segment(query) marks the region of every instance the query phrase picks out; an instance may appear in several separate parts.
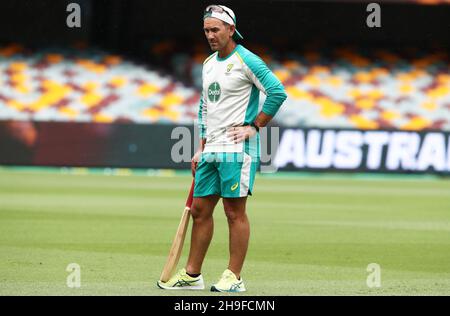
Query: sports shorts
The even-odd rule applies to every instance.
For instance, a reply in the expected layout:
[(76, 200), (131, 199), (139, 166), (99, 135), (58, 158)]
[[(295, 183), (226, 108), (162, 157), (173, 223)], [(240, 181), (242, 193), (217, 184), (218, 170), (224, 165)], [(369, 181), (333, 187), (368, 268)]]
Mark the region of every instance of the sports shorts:
[(255, 177), (256, 172), (259, 166), (259, 159), (253, 158), (245, 152), (239, 153), (228, 153), (224, 152), (218, 153), (208, 152), (202, 154), (195, 173), (195, 180), (194, 197), (202, 197), (210, 195), (218, 195), (225, 198), (232, 198), (245, 197), (252, 194)]

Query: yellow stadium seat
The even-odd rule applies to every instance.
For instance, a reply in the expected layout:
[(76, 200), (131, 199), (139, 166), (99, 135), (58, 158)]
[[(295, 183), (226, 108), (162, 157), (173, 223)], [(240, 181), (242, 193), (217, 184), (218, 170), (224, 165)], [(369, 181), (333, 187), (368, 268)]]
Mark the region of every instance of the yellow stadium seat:
[(149, 84), (144, 84), (140, 86), (137, 90), (137, 94), (143, 97), (146, 97), (153, 94), (157, 93), (160, 89), (156, 85), (148, 83)]
[(408, 130), (421, 130), (430, 126), (431, 122), (427, 119), (423, 117), (417, 116), (412, 118), (411, 117), (410, 121), (402, 126), (401, 125), (401, 129)]
[(360, 115), (352, 115), (351, 117), (350, 115), (350, 120), (355, 126), (357, 128), (365, 130), (371, 129), (375, 129), (379, 128), (379, 124), (376, 122), (372, 120), (366, 118)]

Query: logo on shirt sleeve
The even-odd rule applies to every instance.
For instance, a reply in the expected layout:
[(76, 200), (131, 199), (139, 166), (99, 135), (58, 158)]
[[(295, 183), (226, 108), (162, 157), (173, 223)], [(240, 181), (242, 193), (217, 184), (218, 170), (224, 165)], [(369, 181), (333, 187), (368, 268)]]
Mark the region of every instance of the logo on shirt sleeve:
[(217, 102), (220, 98), (221, 94), (221, 88), (218, 82), (214, 82), (210, 84), (208, 88), (208, 97), (209, 101), (213, 102), (213, 103)]

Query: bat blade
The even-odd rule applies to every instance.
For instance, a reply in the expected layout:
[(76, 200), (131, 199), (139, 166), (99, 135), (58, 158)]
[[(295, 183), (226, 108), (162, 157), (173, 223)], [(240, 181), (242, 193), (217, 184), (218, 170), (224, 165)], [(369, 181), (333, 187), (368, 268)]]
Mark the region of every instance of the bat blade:
[(188, 199), (187, 198), (186, 206), (184, 210), (176, 233), (171, 246), (167, 260), (160, 277), (160, 281), (167, 282), (175, 272), (178, 263), (181, 255), (188, 226), (190, 217), (190, 211), (192, 203), (193, 198), (194, 180), (191, 186), (191, 188)]
[(180, 222), (175, 236), (165, 265), (162, 272), (160, 279), (163, 282), (167, 282), (174, 273), (180, 258), (182, 251), (184, 243), (186, 233), (189, 222), (190, 216), (190, 208), (186, 207), (183, 212), (183, 214)]

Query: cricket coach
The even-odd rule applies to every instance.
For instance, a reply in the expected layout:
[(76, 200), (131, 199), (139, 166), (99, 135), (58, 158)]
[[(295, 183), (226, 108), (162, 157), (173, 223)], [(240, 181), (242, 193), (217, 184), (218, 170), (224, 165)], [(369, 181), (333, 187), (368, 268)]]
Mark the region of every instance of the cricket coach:
[[(192, 169), (195, 174), (194, 200), (191, 210), (193, 222), (190, 251), (186, 266), (167, 282), (158, 282), (158, 286), (164, 289), (204, 289), (204, 282), (201, 273), (202, 264), (213, 235), (213, 211), (221, 197), (229, 226), (229, 249), (230, 255), (228, 267), (223, 273), (219, 281), (211, 287), (211, 291), (226, 292), (242, 292), (246, 290), (241, 273), (248, 247), (250, 228), (246, 212), (247, 196), (252, 194), (255, 174), (259, 165), (260, 152), (259, 143), (259, 129), (266, 126), (275, 115), (286, 98), (284, 87), (260, 58), (236, 42), (244, 39), (237, 30), (235, 13), (229, 8), (222, 5), (209, 5), (204, 12), (204, 32), (210, 46), (214, 53), (204, 61), (202, 74), (203, 88), (198, 114), (201, 141), (200, 147), (192, 159)], [(268, 95), (259, 114), (258, 112), (260, 90)]]

